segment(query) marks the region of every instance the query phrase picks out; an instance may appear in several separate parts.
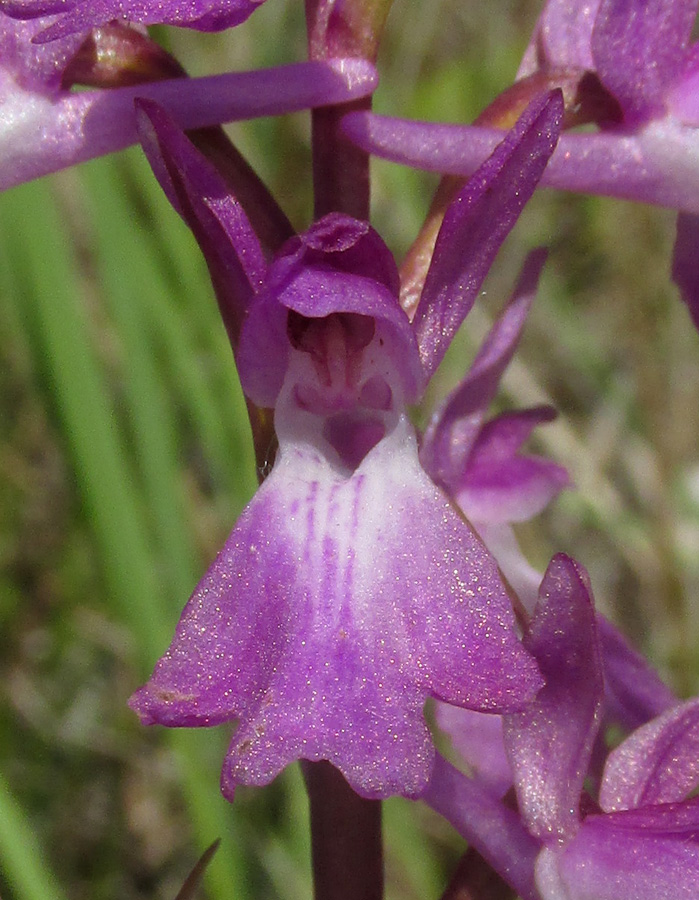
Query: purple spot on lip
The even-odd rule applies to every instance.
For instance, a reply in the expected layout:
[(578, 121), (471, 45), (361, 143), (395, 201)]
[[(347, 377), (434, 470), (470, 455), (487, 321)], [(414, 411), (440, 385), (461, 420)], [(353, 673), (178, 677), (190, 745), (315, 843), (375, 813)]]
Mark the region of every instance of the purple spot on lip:
[(379, 376), (373, 376), (364, 383), (361, 388), (359, 398), (360, 403), (364, 406), (372, 409), (388, 411), (392, 406), (393, 396), (391, 388), (384, 379)]
[(382, 421), (375, 419), (367, 419), (364, 415), (357, 413), (340, 413), (327, 419), (323, 431), (323, 436), (339, 455), (343, 463), (353, 470), (357, 468), (367, 454), (385, 435), (385, 427)]

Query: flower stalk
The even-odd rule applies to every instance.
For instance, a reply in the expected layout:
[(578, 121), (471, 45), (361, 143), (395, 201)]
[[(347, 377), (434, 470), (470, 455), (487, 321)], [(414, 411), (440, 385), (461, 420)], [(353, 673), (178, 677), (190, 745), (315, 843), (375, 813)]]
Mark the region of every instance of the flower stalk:
[(361, 799), (349, 786), (339, 771), (328, 762), (302, 762), (303, 772), (309, 798), (311, 823), (312, 861), (315, 900), (382, 900), (384, 887), (383, 856), (381, 826), (381, 801)]

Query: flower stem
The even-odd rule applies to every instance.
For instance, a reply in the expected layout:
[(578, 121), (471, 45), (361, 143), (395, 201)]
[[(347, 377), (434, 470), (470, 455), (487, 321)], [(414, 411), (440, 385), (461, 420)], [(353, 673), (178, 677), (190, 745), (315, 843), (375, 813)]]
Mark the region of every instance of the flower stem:
[(474, 849), (470, 848), (462, 857), (451, 881), (440, 900), (514, 900), (516, 893)]
[(314, 216), (316, 220), (330, 212), (339, 211), (363, 220), (368, 220), (370, 210), (369, 157), (365, 152), (353, 146), (340, 134), (339, 123), (346, 113), (371, 109), (371, 99), (367, 98), (342, 105), (318, 108), (312, 111), (312, 129), (314, 196)]
[[(351, 144), (340, 132), (339, 123), (348, 112), (371, 110), (371, 97), (349, 103), (319, 108), (312, 110), (313, 178), (314, 182), (314, 216), (317, 220), (329, 212), (338, 211), (366, 221), (370, 217), (370, 201), (369, 155)], [(392, 0), (305, 0), (308, 35), (309, 59), (320, 60), (338, 56), (358, 57), (375, 63), (381, 38)]]
[(303, 761), (302, 765), (310, 802), (313, 877), (315, 900), (380, 900), (383, 896), (383, 870), (380, 801), (363, 799), (351, 789), (339, 771), (326, 761), (316, 762)]

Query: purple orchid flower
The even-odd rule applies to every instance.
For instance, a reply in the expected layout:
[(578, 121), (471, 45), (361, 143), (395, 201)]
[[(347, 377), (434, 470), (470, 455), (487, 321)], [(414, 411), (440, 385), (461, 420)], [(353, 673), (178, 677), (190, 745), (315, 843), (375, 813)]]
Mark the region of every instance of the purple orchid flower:
[(699, 783), (699, 700), (677, 705), (637, 730), (607, 756), (599, 792), (597, 809), (581, 801), (583, 781), (591, 760), (593, 744), (600, 722), (604, 688), (602, 657), (596, 637), (596, 620), (588, 590), (571, 593), (567, 606), (545, 598), (526, 646), (536, 657), (548, 682), (529, 709), (505, 718), (505, 742), (514, 773), (520, 810), (528, 831), (543, 843), (536, 865), (536, 881), (542, 900), (614, 900), (618, 898), (684, 900), (694, 899), (699, 878), (699, 798), (686, 799)]
[[(689, 41), (697, 7), (696, 0), (548, 0), (519, 74), (522, 79), (538, 72), (555, 84), (556, 78), (593, 71), (620, 112), (616, 121), (605, 122), (601, 132), (563, 135), (540, 184), (573, 191), (606, 195), (656, 204), (695, 214), (699, 213), (699, 111), (696, 88), (699, 77), (699, 47)], [(496, 128), (415, 122), (362, 112), (349, 115), (344, 122), (345, 135), (367, 151), (403, 164), (448, 174), (470, 175), (500, 139)]]
[(389, 251), (368, 223), (332, 213), (289, 242), (268, 266), (243, 212), (214, 171), (159, 108), (142, 103), (144, 147), (163, 186), (197, 234), (217, 283), (226, 271), (233, 289), (219, 298), (232, 337), (244, 392), (257, 407), (273, 407), (279, 451), (273, 468), (185, 608), (170, 649), (130, 703), (145, 723), (192, 726), (240, 720), (223, 768), (222, 790), (230, 798), (237, 783), (265, 784), (293, 759), (330, 760), (361, 796), (416, 795), (426, 786), (435, 754), (421, 711), (429, 695), (463, 706), (497, 712), (521, 708), (541, 686), (537, 668), (517, 638), (511, 604), (493, 557), (423, 468), (406, 406), (417, 400), (471, 306), (493, 258), (533, 189), (554, 146), (563, 111), (559, 95), (536, 101), (459, 196), (446, 216), (418, 311), (412, 323), (398, 304), (398, 271)]
[(497, 392), (501, 378), (513, 356), (536, 292), (539, 277), (547, 252), (539, 250), (531, 254), (526, 262), (511, 298), (479, 350), (466, 376), (434, 414), (422, 441), (421, 458), (423, 466), (452, 499), (476, 529), (494, 555), (516, 593), (528, 608), (533, 608), (541, 576), (526, 560), (517, 545), (511, 524), (527, 520), (538, 514), (570, 481), (565, 468), (539, 457), (520, 454), (520, 450), (537, 425), (550, 421), (556, 416), (552, 407), (542, 407), (506, 412), (486, 422), (487, 411)]
[[(491, 782), (465, 777), (441, 758), (423, 798), (457, 826), (525, 900), (652, 900), (688, 900), (695, 897), (699, 874), (697, 835), (699, 831), (699, 801), (686, 798), (699, 785), (699, 701), (693, 700), (673, 707), (638, 729), (607, 756), (596, 802), (582, 791), (602, 719), (604, 692), (603, 652), (587, 576), (578, 564), (561, 554), (553, 559), (545, 575), (532, 625), (523, 642), (536, 658), (546, 681), (534, 702), (522, 711), (503, 717), (506, 758), (513, 774), (521, 821), (497, 800)], [(500, 820), (507, 830), (505, 837), (492, 826)]]
[(364, 60), (341, 59), (297, 64), (280, 68), (191, 79), (179, 78), (126, 87), (73, 93), (60, 86), (63, 73), (86, 36), (76, 34), (45, 44), (34, 44), (31, 39), (51, 20), (37, 19), (30, 22), (17, 22), (0, 12), (0, 190), (125, 147), (138, 141), (133, 99), (140, 97), (152, 98), (169, 110), (184, 128), (199, 128), (224, 122), (278, 114), (367, 96), (376, 88), (376, 70)]
[(699, 798), (689, 796), (699, 783), (699, 700), (686, 701), (635, 732), (608, 756), (599, 796), (600, 812), (589, 814), (582, 819), (574, 836), (560, 848), (546, 845), (537, 862), (537, 882), (544, 900), (580, 900), (591, 897), (607, 900), (621, 896), (649, 900), (656, 898), (678, 900), (693, 900), (699, 880)]
[(36, 33), (35, 42), (42, 43), (81, 33), (116, 20), (145, 25), (154, 24), (166, 24), (184, 26), (203, 31), (212, 32), (222, 30), (243, 23), (265, 0), (156, 0), (60, 0), (0, 0), (0, 10), (8, 15), (21, 20), (33, 20), (41, 17), (52, 16)]
[[(512, 524), (533, 518), (571, 482), (565, 468), (541, 457), (519, 454), (522, 446), (537, 425), (550, 421), (556, 414), (550, 406), (506, 412), (486, 421), (487, 409), (494, 398), (501, 379), (514, 354), (535, 295), (538, 278), (545, 259), (545, 251), (535, 251), (526, 262), (514, 293), (478, 352), (467, 375), (434, 414), (421, 443), (421, 461), (425, 469), (458, 506), (497, 559), (500, 568), (529, 614), (533, 613), (542, 576), (525, 558), (517, 543)], [(676, 704), (676, 698), (643, 658), (605, 617), (598, 616), (598, 628), (605, 669), (605, 716), (629, 732)], [(508, 766), (503, 766), (504, 750), (496, 747), (500, 726), (491, 717), (438, 704), (437, 718), (441, 727), (450, 735), (469, 764), (476, 770), (489, 769), (505, 790), (511, 783)]]

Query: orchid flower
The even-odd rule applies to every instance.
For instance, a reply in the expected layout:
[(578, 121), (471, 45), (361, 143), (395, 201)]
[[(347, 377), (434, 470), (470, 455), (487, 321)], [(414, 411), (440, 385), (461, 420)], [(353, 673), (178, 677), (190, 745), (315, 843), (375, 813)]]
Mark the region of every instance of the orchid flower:
[(230, 538), (186, 606), (171, 647), (130, 703), (146, 724), (207, 725), (239, 719), (223, 769), (222, 790), (231, 798), (236, 784), (265, 784), (293, 759), (329, 759), (364, 798), (419, 794), (430, 776), (435, 752), (421, 710), (429, 695), (466, 707), (502, 712), (521, 708), (542, 685), (535, 665), (517, 638), (513, 611), (494, 558), (421, 465), (407, 405), (418, 400), (477, 295), (493, 257), (532, 192), (554, 146), (563, 108), (556, 93), (534, 103), (456, 200), (445, 219), (420, 306), (411, 322), (398, 302), (398, 271), (389, 251), (369, 224), (337, 213), (323, 217), (304, 234), (292, 239), (268, 266), (240, 206), (175, 125), (155, 104), (141, 103), (144, 148), (162, 185), (195, 231), (219, 285), (225, 271), (233, 288), (219, 298), (228, 325), (245, 394), (258, 407), (272, 407), (279, 447), (272, 471), (240, 518)]
[[(635, 732), (608, 755), (599, 796), (600, 812), (592, 812), (578, 821), (576, 831), (562, 846), (548, 839), (536, 863), (536, 878), (543, 900), (615, 900), (620, 896), (643, 900), (693, 900), (699, 880), (699, 856), (697, 844), (699, 829), (699, 798), (689, 796), (699, 783), (699, 700), (689, 700)], [(560, 803), (560, 797), (554, 792), (549, 802)]]
[[(521, 96), (572, 79), (576, 84), (592, 71), (617, 111), (597, 133), (563, 134), (540, 183), (565, 190), (621, 197), (699, 214), (699, 106), (696, 99), (698, 45), (689, 41), (696, 12), (697, 0), (548, 0), (518, 75)], [(369, 152), (408, 165), (453, 175), (469, 175), (500, 140), (497, 128), (416, 122), (363, 112), (347, 116), (343, 128), (350, 139)]]
[(514, 773), (520, 812), (529, 832), (544, 845), (536, 863), (536, 881), (542, 900), (617, 900), (620, 896), (637, 900), (689, 900), (695, 896), (699, 875), (697, 836), (699, 829), (699, 798), (686, 799), (699, 783), (699, 701), (693, 700), (674, 707), (635, 731), (607, 756), (598, 797), (598, 808), (581, 800), (583, 782), (591, 759), (593, 743), (600, 724), (603, 698), (603, 667), (596, 635), (596, 621), (588, 588), (582, 579), (577, 590), (568, 592), (568, 602), (561, 605), (557, 584), (549, 582), (547, 597), (542, 585), (542, 604), (526, 644), (538, 660), (547, 683), (529, 709), (505, 718), (505, 742)]
[(243, 23), (265, 0), (188, 0), (184, 3), (179, 0), (159, 0), (152, 2), (145, 0), (0, 0), (0, 9), (9, 16), (24, 20), (32, 20), (51, 15), (51, 20), (45, 21), (37, 32), (35, 40), (40, 43), (82, 33), (93, 27), (104, 25), (115, 19), (144, 25), (155, 24), (179, 25), (210, 32), (222, 30)]
[(533, 253), (526, 262), (511, 298), (479, 350), (466, 376), (433, 415), (422, 442), (421, 461), (433, 479), (443, 488), (474, 526), (498, 560), (500, 566), (525, 606), (533, 607), (541, 577), (518, 550), (511, 523), (528, 520), (539, 513), (570, 482), (565, 468), (542, 458), (519, 453), (536, 426), (552, 420), (556, 412), (549, 406), (503, 413), (486, 422), (487, 410), (494, 398), (502, 376), (513, 356), (534, 298), (539, 276), (547, 254), (541, 250)]
[(368, 96), (376, 87), (376, 74), (372, 65), (362, 60), (343, 59), (304, 63), (279, 68), (190, 79), (178, 78), (125, 87), (74, 93), (61, 87), (63, 73), (86, 36), (78, 33), (46, 44), (34, 44), (31, 39), (54, 18), (17, 22), (0, 12), (0, 190), (107, 153), (122, 149), (138, 141), (134, 104), (135, 97), (152, 98), (169, 110), (184, 128), (199, 128), (223, 122), (278, 114)]
[[(677, 704), (638, 729), (607, 756), (596, 802), (582, 791), (590, 766), (604, 707), (604, 671), (598, 625), (586, 573), (572, 560), (560, 554), (552, 561), (543, 580), (534, 619), (523, 641), (536, 658), (546, 682), (534, 702), (519, 713), (504, 716), (501, 736), (492, 731), (489, 742), (481, 744), (497, 754), (489, 772), (475, 770), (474, 778), (460, 774), (441, 757), (423, 799), (448, 818), (526, 900), (651, 900), (689, 900), (695, 896), (699, 870), (696, 840), (699, 812), (697, 798), (686, 799), (699, 783), (699, 700)], [(521, 821), (496, 799), (493, 772), (499, 779), (506, 764), (513, 776)]]
[[(556, 413), (550, 406), (505, 412), (488, 421), (486, 415), (504, 373), (513, 356), (533, 300), (545, 254), (538, 250), (527, 260), (516, 289), (479, 350), (465, 378), (434, 414), (422, 440), (421, 459), (423, 466), (463, 512), (493, 554), (517, 596), (531, 615), (534, 609), (542, 577), (519, 550), (512, 525), (536, 516), (570, 481), (565, 468), (541, 457), (520, 454), (520, 449), (537, 425), (551, 420)], [(605, 673), (605, 718), (629, 732), (678, 702), (648, 663), (604, 617), (598, 616), (598, 630)], [(437, 724), (449, 735), (464, 761), (502, 797), (512, 783), (512, 776), (505, 756), (500, 717), (439, 704), (436, 711)]]

